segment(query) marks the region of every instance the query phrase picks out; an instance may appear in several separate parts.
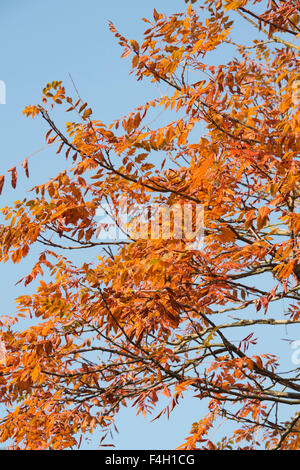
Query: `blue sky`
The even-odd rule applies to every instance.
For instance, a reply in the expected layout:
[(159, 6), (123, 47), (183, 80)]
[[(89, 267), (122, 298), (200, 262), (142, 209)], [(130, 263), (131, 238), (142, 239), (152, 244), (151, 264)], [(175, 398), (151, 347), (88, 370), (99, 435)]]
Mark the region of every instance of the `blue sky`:
[[(40, 102), (42, 88), (50, 81), (62, 80), (69, 91), (73, 92), (68, 73), (73, 77), (81, 95), (92, 107), (96, 118), (108, 123), (124, 115), (148, 99), (157, 95), (158, 89), (146, 82), (136, 82), (134, 76), (129, 76), (129, 61), (120, 59), (121, 49), (108, 28), (108, 21), (112, 20), (119, 31), (129, 38), (139, 39), (146, 26), (141, 17), (152, 17), (153, 7), (164, 13), (179, 12), (186, 8), (184, 0), (151, 0), (143, 2), (137, 0), (106, 2), (98, 0), (50, 0), (0, 0), (0, 37), (2, 53), (0, 71), (0, 79), (6, 83), (7, 90), (6, 105), (0, 105), (0, 175), (4, 172), (44, 146), (45, 124), (38, 119), (26, 119), (22, 114), (23, 107)], [(150, 425), (150, 418), (145, 420), (142, 416), (135, 416), (135, 411), (128, 409), (122, 411), (117, 422), (120, 432), (115, 441), (116, 449), (170, 449), (180, 445), (188, 434), (192, 422), (199, 420), (205, 410), (204, 404), (191, 397), (171, 415), (169, 421), (165, 418)], [(34, 155), (29, 162), (31, 177), (29, 182), (22, 176), (15, 192), (6, 186), (1, 197), (1, 206), (9, 204), (14, 200), (24, 198), (27, 190), (34, 185), (54, 177), (59, 170), (66, 168), (66, 162), (50, 148)], [(8, 263), (0, 268), (2, 283), (0, 314), (11, 314), (14, 310), (13, 299), (25, 290), (14, 285), (34, 260), (30, 258), (17, 267)], [(236, 34), (247, 41), (253, 33), (248, 27), (239, 27), (238, 23)], [(89, 443), (84, 443), (83, 448), (96, 448), (99, 436), (95, 435)], [(269, 347), (275, 347), (275, 337), (265, 339)], [(220, 54), (214, 58), (219, 62), (227, 58)], [(282, 346), (286, 355), (290, 354), (285, 342)], [(278, 340), (286, 333), (282, 330), (277, 335)]]

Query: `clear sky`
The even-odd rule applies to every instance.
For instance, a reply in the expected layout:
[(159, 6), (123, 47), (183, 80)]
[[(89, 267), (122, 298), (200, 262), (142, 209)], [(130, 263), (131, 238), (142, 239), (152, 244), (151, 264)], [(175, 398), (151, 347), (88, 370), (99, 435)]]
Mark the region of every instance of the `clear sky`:
[[(82, 96), (92, 107), (96, 118), (108, 123), (124, 115), (157, 93), (156, 87), (146, 82), (136, 82), (134, 76), (129, 76), (129, 61), (120, 59), (121, 49), (108, 28), (108, 21), (112, 20), (119, 31), (127, 37), (138, 40), (146, 26), (141, 17), (152, 17), (153, 7), (163, 13), (175, 13), (187, 8), (183, 0), (151, 0), (147, 2), (138, 0), (121, 1), (78, 0), (0, 0), (0, 37), (2, 54), (0, 65), (0, 79), (6, 83), (7, 90), (6, 105), (0, 105), (0, 175), (29, 155), (45, 146), (45, 125), (38, 119), (26, 119), (22, 114), (23, 107), (40, 102), (42, 88), (50, 81), (62, 79), (68, 91), (72, 92), (72, 85), (67, 73), (71, 73)], [(150, 424), (150, 418), (136, 417), (134, 410), (128, 409), (123, 411), (117, 421), (120, 432), (115, 441), (116, 449), (170, 449), (180, 445), (188, 434), (192, 422), (199, 420), (205, 409), (204, 404), (191, 397), (171, 415), (169, 422), (166, 418)], [(6, 186), (1, 197), (1, 207), (14, 200), (24, 198), (26, 190), (55, 176), (58, 171), (66, 167), (66, 162), (51, 148), (40, 152), (30, 158), (31, 179), (28, 183), (23, 176), (15, 192)], [(13, 299), (25, 291), (23, 287), (13, 285), (30, 266), (33, 257), (17, 267), (9, 264), (0, 267), (0, 274), (2, 278), (0, 314), (11, 314), (14, 310)], [(243, 26), (236, 34), (248, 40), (253, 32)], [(97, 448), (98, 438), (96, 434), (89, 443), (84, 443), (83, 448)], [(270, 346), (275, 345), (274, 338), (265, 340)], [(288, 356), (290, 352), (284, 342), (284, 353)], [(221, 55), (215, 58), (219, 62), (227, 59)], [(278, 340), (286, 334), (282, 331), (278, 333)]]

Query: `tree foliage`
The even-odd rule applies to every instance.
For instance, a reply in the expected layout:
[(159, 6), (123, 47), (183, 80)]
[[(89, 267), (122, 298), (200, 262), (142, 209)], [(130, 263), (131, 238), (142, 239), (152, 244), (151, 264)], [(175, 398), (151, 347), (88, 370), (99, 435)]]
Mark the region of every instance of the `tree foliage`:
[[(6, 222), (1, 227), (1, 260), (17, 263), (29, 256), (33, 245), (39, 246), (40, 252), (32, 270), (22, 281), (26, 286), (36, 282), (36, 293), (17, 298), (18, 316), (2, 320), (2, 334), (7, 353), (6, 363), (1, 366), (0, 397), (7, 410), (0, 427), (0, 441), (13, 440), (14, 448), (37, 449), (59, 449), (78, 445), (82, 435), (101, 429), (103, 442), (114, 426), (114, 418), (122, 406), (135, 406), (138, 414), (152, 413), (163, 393), (170, 402), (154, 418), (171, 413), (189, 391), (207, 406), (207, 416), (197, 416), (181, 449), (256, 448), (257, 440), (268, 449), (300, 449), (300, 414), (295, 411), (300, 402), (300, 384), (297, 370), (282, 373), (277, 356), (256, 350), (254, 335), (245, 334), (246, 328), (261, 324), (262, 339), (280, 325), (299, 323), (299, 239), (300, 218), (296, 208), (299, 197), (299, 105), (295, 96), (295, 84), (299, 78), (299, 1), (194, 0), (183, 8), (184, 12), (167, 16), (154, 10), (141, 42), (124, 38), (111, 23), (110, 29), (131, 61), (131, 71), (137, 79), (160, 84), (161, 94), (110, 125), (94, 118), (91, 108), (80, 98), (68, 97), (61, 81), (52, 82), (44, 88), (41, 105), (27, 107), (23, 112), (28, 116), (43, 118), (49, 127), (45, 140), (68, 159), (72, 166), (51, 180), (33, 188), (31, 197), (1, 210)], [(95, 211), (108, 201), (117, 213), (125, 196), (130, 209), (152, 202), (169, 207), (175, 204), (202, 204), (204, 208), (205, 239), (201, 249), (188, 249), (186, 239), (134, 239), (107, 241), (100, 240)], [(252, 24), (254, 37), (250, 44), (238, 44), (231, 37), (236, 21)], [(74, 121), (67, 123), (65, 131), (58, 130), (53, 113), (57, 106), (66, 106)], [(232, 434), (218, 442), (213, 437), (221, 418), (231, 423)], [(232, 52), (232, 58), (223, 65), (211, 65), (210, 56), (223, 48)], [(152, 117), (165, 110), (166, 122), (160, 128)], [(19, 167), (9, 169), (12, 187), (16, 187)], [(71, 255), (82, 249), (85, 263), (75, 262)], [(270, 305), (278, 303), (276, 319), (269, 316)], [(273, 282), (271, 288), (263, 281), (268, 273)], [(25, 159), (23, 169), (29, 178), (28, 163)], [(287, 310), (282, 312), (282, 299), (286, 299)], [(6, 179), (4, 174), (0, 179), (1, 192)], [(22, 327), (23, 317), (28, 317), (28, 326)]]

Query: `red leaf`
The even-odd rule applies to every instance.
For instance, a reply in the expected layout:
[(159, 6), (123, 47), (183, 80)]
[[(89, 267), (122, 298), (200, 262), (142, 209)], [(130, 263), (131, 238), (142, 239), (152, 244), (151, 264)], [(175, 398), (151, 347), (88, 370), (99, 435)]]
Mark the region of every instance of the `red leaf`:
[(11, 172), (11, 184), (14, 189), (16, 188), (17, 180), (17, 171), (16, 167), (14, 167), (7, 171)]
[(22, 164), (23, 167), (25, 171), (25, 173), (27, 177), (28, 178), (29, 178), (29, 174), (28, 163), (28, 159), (26, 158)]
[(1, 194), (3, 189), (5, 178), (4, 174), (3, 176), (2, 174), (0, 177), (0, 196)]

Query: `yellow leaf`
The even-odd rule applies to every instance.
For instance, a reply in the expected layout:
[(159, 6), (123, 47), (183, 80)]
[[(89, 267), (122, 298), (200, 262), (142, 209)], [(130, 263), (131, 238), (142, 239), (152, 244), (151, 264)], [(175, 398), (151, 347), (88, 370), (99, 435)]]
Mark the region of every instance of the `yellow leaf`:
[(41, 368), (39, 364), (37, 364), (33, 370), (31, 374), (32, 379), (35, 383), (39, 377), (41, 372)]

